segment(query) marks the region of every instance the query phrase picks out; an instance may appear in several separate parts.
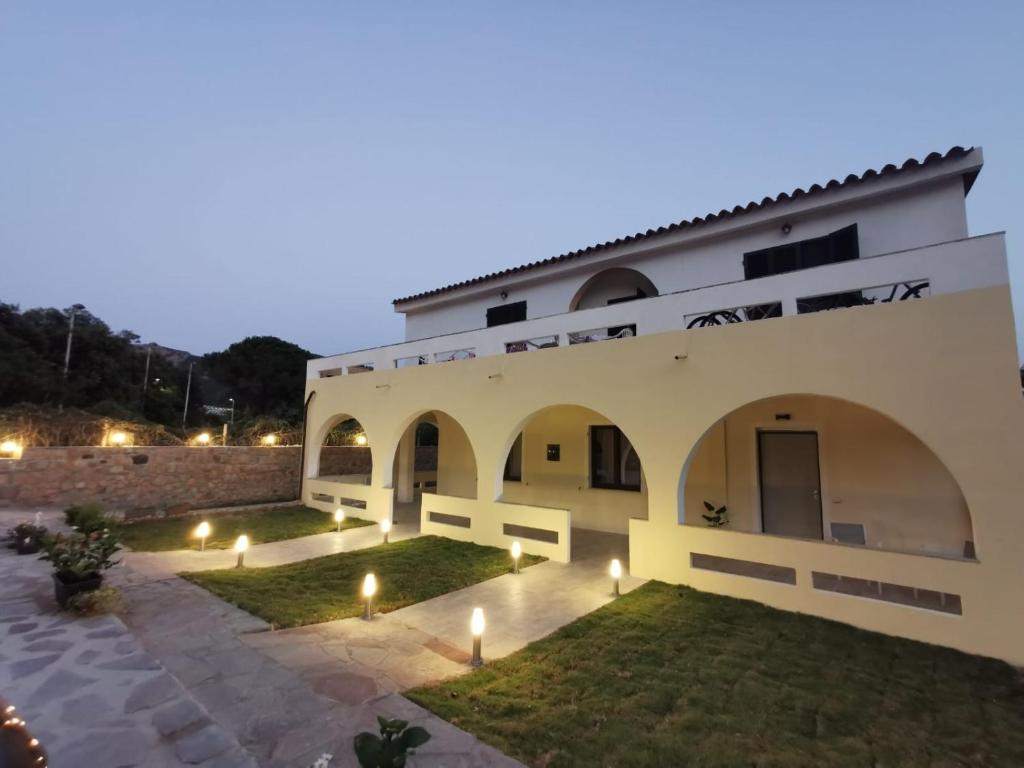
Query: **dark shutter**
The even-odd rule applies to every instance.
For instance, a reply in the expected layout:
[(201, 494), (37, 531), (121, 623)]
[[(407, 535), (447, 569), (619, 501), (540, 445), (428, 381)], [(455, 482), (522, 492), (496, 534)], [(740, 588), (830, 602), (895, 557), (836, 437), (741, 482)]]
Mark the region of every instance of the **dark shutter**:
[(526, 319), (527, 301), (520, 301), (487, 309), (486, 313), (487, 327), (491, 327), (511, 323), (522, 321)]
[(773, 247), (744, 254), (744, 265), (745, 279), (754, 279), (859, 258), (859, 250), (857, 225), (853, 224), (844, 228), (825, 236)]

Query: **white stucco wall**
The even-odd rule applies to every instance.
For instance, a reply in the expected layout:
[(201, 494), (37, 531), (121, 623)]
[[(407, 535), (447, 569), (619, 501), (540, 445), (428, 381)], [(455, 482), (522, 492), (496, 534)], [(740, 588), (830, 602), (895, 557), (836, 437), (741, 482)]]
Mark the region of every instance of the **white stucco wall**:
[[(881, 185), (878, 195), (781, 217), (793, 226), (788, 236), (782, 233), (778, 217), (741, 216), (717, 226), (683, 230), (683, 235), (649, 239), (637, 244), (621, 246), (578, 259), (442, 295), (406, 311), (406, 340), (421, 339), (486, 327), (486, 309), (503, 304), (527, 300), (527, 320), (568, 312), (574, 295), (587, 280), (609, 267), (628, 267), (647, 275), (661, 295), (743, 279), (743, 253), (782, 244), (822, 236), (856, 222), (862, 258), (964, 238), (968, 234), (962, 177), (944, 177), (919, 186), (885, 194)], [(502, 290), (509, 295), (501, 300)]]

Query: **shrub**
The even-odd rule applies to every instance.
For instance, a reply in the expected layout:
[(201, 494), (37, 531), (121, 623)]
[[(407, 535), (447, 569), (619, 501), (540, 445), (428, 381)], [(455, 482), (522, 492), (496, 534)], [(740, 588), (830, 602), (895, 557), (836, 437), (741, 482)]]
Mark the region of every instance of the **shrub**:
[(16, 525), (7, 532), (7, 540), (9, 548), (16, 548), (19, 542), (30, 543), (41, 545), (48, 530), (43, 526), (27, 522), (23, 522)]
[(73, 505), (65, 509), (64, 513), (65, 521), (69, 526), (86, 535), (96, 532), (101, 532), (109, 528), (112, 521), (104, 512), (100, 504), (92, 502), (78, 505)]
[(86, 534), (79, 532), (68, 535), (58, 534), (43, 541), (44, 553), (41, 559), (50, 561), (58, 578), (65, 583), (87, 581), (102, 575), (102, 572), (117, 564), (113, 559), (114, 554), (120, 550), (117, 539), (106, 530)]
[(120, 591), (112, 587), (104, 587), (97, 590), (77, 593), (68, 599), (67, 610), (82, 616), (92, 616), (120, 612), (123, 608), (123, 603)]

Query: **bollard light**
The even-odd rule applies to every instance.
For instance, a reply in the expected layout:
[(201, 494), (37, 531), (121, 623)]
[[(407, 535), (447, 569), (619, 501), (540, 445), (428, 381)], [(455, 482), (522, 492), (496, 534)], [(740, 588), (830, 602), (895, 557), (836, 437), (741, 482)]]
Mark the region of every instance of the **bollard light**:
[(194, 535), (201, 539), (201, 551), (205, 551), (205, 546), (206, 540), (210, 534), (211, 530), (210, 524), (206, 521), (203, 521), (196, 527)]
[(392, 527), (392, 523), (390, 519), (385, 519), (380, 522), (380, 528), (383, 534), (383, 543), (386, 544), (389, 542), (389, 534)]
[(368, 573), (364, 578), (362, 588), (362, 595), (365, 601), (363, 619), (368, 621), (372, 619), (373, 613), (372, 600), (377, 590), (377, 583), (374, 573)]
[(612, 559), (609, 571), (611, 576), (614, 581), (613, 593), (617, 598), (620, 594), (620, 579), (622, 575), (622, 567), (620, 561), (617, 559)]
[(482, 637), (485, 627), (485, 621), (483, 609), (479, 607), (475, 607), (472, 612), (470, 626), (473, 639), (473, 644), (471, 666), (478, 667), (482, 665), (482, 657), (481, 653)]
[(519, 562), (522, 552), (520, 541), (514, 541), (511, 546), (511, 555), (513, 562), (513, 574), (519, 574)]
[(337, 508), (334, 513), (334, 519), (337, 524), (337, 532), (340, 533), (342, 524), (345, 519), (345, 514), (341, 508)]
[(249, 546), (249, 540), (247, 535), (243, 534), (238, 537), (234, 546), (234, 551), (238, 554), (236, 567), (241, 569), (244, 565), (244, 554)]

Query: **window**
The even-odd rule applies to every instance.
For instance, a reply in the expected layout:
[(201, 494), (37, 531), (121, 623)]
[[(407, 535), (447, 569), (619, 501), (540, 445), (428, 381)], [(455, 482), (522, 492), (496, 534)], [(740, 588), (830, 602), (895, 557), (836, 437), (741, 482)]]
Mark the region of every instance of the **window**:
[(637, 491), (641, 489), (642, 470), (639, 458), (628, 439), (617, 426), (590, 426), (591, 468), (591, 487), (598, 488)]
[(487, 309), (486, 314), (487, 327), (492, 327), (500, 325), (522, 321), (526, 319), (527, 301), (520, 301)]
[(859, 250), (857, 225), (853, 224), (826, 236), (777, 246), (744, 254), (744, 265), (745, 279), (754, 279), (859, 258)]
[(507, 458), (503, 476), (505, 480), (522, 481), (522, 433), (520, 433), (514, 441)]

